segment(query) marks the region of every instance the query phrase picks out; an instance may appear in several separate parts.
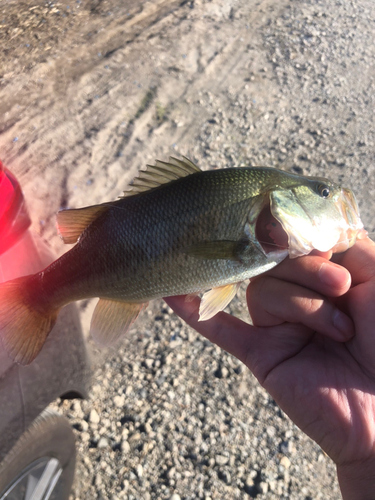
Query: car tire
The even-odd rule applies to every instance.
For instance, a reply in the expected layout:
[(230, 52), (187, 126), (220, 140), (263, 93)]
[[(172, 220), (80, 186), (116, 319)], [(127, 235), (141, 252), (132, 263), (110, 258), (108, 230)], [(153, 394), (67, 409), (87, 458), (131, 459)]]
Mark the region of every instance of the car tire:
[(12, 449), (0, 464), (0, 500), (26, 500), (30, 499), (41, 500), (67, 500), (71, 491), (74, 475), (76, 456), (74, 433), (66, 418), (50, 410), (46, 409), (40, 414), (20, 438)]

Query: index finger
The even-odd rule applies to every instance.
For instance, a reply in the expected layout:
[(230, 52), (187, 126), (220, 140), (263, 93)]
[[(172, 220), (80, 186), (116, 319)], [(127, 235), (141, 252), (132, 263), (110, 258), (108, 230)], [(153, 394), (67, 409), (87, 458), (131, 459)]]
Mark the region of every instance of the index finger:
[(210, 319), (206, 321), (199, 321), (199, 310), (200, 300), (197, 296), (191, 301), (186, 301), (186, 296), (164, 297), (165, 302), (190, 326), (209, 340), (233, 355), (245, 364), (251, 338), (250, 332), (255, 329), (248, 324), (241, 320), (224, 312), (220, 312)]
[(301, 351), (313, 334), (313, 331), (304, 325), (284, 323), (270, 328), (252, 326), (239, 319), (224, 312), (220, 312), (207, 321), (199, 321), (199, 297), (190, 302), (185, 301), (185, 296), (175, 296), (164, 298), (168, 305), (189, 325), (209, 340), (236, 357), (241, 361), (251, 370), (262, 384), (268, 373), (277, 365)]

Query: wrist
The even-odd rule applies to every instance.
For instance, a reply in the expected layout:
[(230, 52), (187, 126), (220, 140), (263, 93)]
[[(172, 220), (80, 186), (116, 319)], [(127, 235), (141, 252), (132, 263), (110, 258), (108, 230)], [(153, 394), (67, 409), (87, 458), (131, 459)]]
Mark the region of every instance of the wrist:
[(337, 466), (337, 471), (338, 479), (342, 495), (344, 500), (373, 500), (375, 497), (375, 457), (361, 462), (356, 462), (352, 464), (342, 465)]

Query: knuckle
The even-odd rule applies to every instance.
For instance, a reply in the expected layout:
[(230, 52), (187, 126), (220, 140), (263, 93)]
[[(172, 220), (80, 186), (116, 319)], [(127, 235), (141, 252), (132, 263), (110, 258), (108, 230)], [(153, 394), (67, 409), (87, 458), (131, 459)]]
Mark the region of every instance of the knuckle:
[(311, 315), (315, 314), (321, 310), (324, 304), (324, 300), (322, 298), (312, 297), (302, 297), (299, 301), (299, 305), (303, 312), (309, 315)]

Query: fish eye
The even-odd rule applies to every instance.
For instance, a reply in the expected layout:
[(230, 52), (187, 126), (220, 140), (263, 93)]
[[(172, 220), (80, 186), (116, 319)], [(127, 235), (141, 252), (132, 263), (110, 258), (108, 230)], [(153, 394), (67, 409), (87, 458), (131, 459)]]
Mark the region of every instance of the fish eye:
[(330, 188), (326, 185), (322, 185), (322, 184), (318, 186), (318, 192), (321, 197), (326, 199), (327, 198), (329, 197), (330, 193)]

